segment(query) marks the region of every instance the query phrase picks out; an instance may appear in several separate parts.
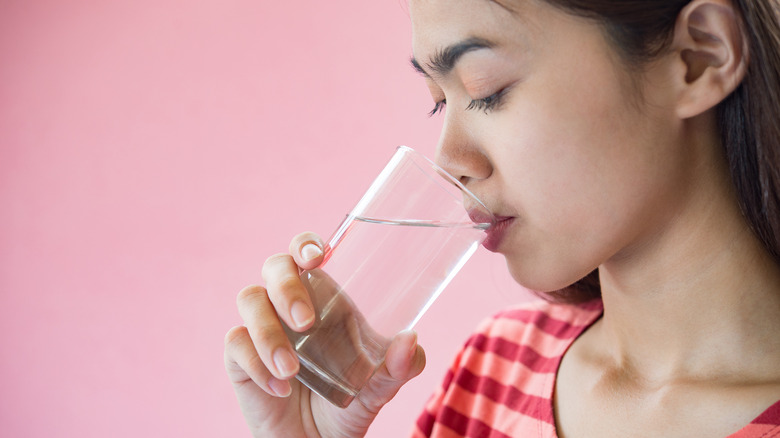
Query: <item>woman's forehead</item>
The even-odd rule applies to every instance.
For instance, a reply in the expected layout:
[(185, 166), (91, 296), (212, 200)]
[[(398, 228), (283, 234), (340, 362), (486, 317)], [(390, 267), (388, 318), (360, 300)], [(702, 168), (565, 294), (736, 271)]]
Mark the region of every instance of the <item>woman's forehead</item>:
[(498, 43), (502, 41), (515, 39), (522, 36), (524, 28), (528, 28), (530, 13), (526, 15), (509, 9), (494, 0), (410, 0), (413, 36), (413, 48), (416, 55), (435, 51), (441, 48), (467, 39), (480, 38)]

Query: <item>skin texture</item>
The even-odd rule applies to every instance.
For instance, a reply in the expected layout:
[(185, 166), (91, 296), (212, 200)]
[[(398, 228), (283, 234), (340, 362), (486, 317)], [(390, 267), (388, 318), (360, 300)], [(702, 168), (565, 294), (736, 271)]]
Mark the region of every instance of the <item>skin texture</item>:
[[(564, 357), (556, 383), (555, 410), (559, 436), (568, 438), (626, 436), (725, 436), (739, 429), (780, 397), (780, 342), (775, 334), (780, 332), (780, 271), (748, 229), (738, 209), (717, 133), (713, 108), (741, 82), (749, 59), (732, 6), (727, 0), (694, 0), (681, 12), (670, 48), (640, 70), (627, 67), (596, 23), (566, 14), (539, 1), (412, 0), (413, 54), (444, 122), (436, 160), (475, 193), (502, 222), (499, 242), (494, 249), (505, 256), (509, 270), (520, 284), (541, 291), (559, 290), (599, 268), (605, 316), (577, 339)], [(308, 328), (311, 304), (297, 276), (298, 267), (313, 268), (321, 261), (322, 240), (307, 232), (293, 239), (289, 253), (270, 257), (262, 270), (266, 286), (251, 286), (239, 293), (238, 307), (246, 325), (232, 329), (226, 338), (225, 364), (248, 423), (257, 436), (362, 436), (380, 407), (424, 367), (424, 354), (411, 333), (397, 338), (383, 367), (357, 402), (344, 411), (334, 409), (291, 379), (299, 367), (282, 332), (277, 315), (293, 327), (295, 316)], [(475, 40), (479, 44), (448, 58), (446, 49)]]

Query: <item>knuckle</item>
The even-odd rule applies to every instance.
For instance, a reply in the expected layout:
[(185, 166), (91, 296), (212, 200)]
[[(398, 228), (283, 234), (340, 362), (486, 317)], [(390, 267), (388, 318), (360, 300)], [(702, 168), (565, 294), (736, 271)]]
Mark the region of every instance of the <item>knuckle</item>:
[(239, 292), (237, 296), (237, 303), (240, 305), (247, 302), (255, 301), (256, 297), (262, 294), (267, 294), (266, 289), (261, 286), (257, 285), (252, 285), (246, 287)]
[(298, 292), (300, 288), (301, 284), (300, 279), (296, 276), (289, 275), (285, 275), (278, 280), (277, 286), (280, 291), (285, 295), (292, 295)]
[(247, 371), (255, 375), (263, 374), (266, 372), (267, 368), (263, 360), (259, 356), (255, 355), (250, 358), (247, 362), (246, 367), (247, 367)]
[(241, 342), (247, 336), (247, 332), (246, 327), (242, 326), (235, 326), (228, 331), (225, 336), (224, 341), (226, 348), (230, 347), (236, 344)]
[(276, 271), (285, 266), (289, 266), (290, 263), (292, 263), (292, 259), (290, 255), (285, 253), (279, 253), (268, 257), (263, 265), (262, 272), (261, 274), (264, 280), (267, 281), (271, 278)]
[(273, 350), (277, 346), (281, 345), (285, 338), (277, 324), (270, 322), (258, 325), (254, 331), (254, 335), (253, 337), (256, 345), (262, 345), (266, 347), (270, 347), (269, 350)]
[(270, 267), (278, 265), (280, 263), (286, 262), (290, 259), (290, 255), (286, 253), (278, 253), (268, 257), (265, 262), (263, 266), (270, 266)]

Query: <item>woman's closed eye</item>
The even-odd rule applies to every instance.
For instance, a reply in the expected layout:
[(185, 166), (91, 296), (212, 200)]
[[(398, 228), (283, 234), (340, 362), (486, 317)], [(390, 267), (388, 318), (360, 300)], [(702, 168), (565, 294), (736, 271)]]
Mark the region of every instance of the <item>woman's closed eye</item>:
[(483, 111), (486, 113), (495, 110), (499, 108), (503, 102), (506, 92), (509, 88), (504, 88), (491, 95), (481, 99), (476, 99), (472, 100), (466, 108), (466, 110), (474, 110)]
[[(499, 91), (491, 95), (484, 98), (471, 100), (465, 110), (474, 110), (483, 111), (486, 113), (498, 109), (502, 103), (508, 88), (504, 88)], [(446, 99), (443, 100), (436, 102), (434, 108), (427, 114), (431, 117), (444, 111), (447, 103)]]

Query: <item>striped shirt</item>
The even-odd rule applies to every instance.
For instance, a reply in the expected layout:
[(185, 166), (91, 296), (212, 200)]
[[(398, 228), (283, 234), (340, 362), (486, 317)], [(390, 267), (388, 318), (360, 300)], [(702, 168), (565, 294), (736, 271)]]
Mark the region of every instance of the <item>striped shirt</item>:
[[(484, 322), (471, 337), (457, 356), (442, 385), (433, 395), (416, 423), (413, 438), (431, 437), (442, 438), (466, 437), (479, 438), (557, 438), (552, 401), (556, 374), (561, 358), (573, 341), (602, 315), (602, 307), (600, 301), (578, 306), (555, 304), (538, 301), (505, 311)], [(780, 437), (780, 400), (748, 425), (728, 438), (763, 438)]]

